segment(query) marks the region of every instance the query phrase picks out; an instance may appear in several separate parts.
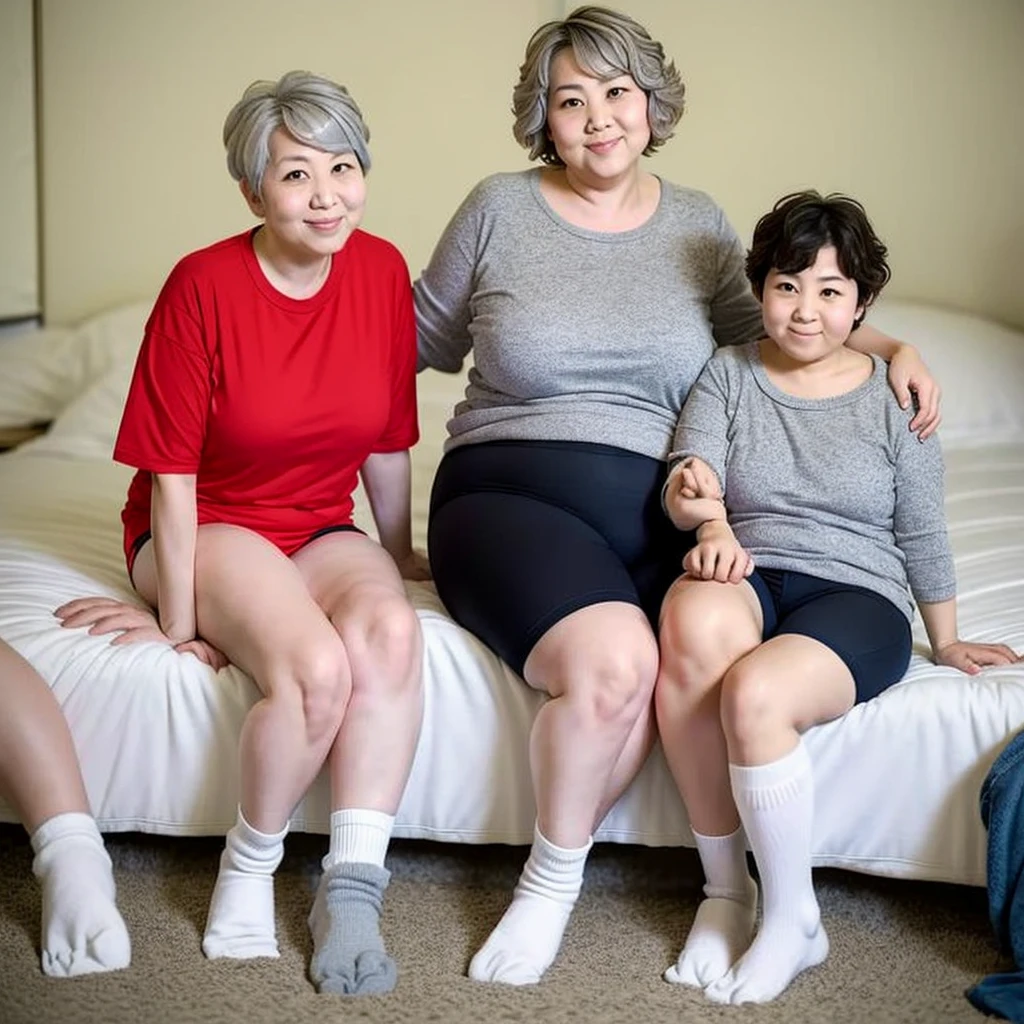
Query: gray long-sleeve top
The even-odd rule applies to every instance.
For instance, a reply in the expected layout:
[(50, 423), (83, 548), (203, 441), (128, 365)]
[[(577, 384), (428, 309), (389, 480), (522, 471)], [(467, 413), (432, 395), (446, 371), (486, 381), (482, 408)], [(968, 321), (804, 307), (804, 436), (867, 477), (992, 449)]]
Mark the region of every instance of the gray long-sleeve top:
[(922, 442), (907, 427), (913, 412), (901, 409), (887, 382), (885, 362), (875, 356), (872, 377), (849, 393), (812, 400), (789, 395), (772, 384), (761, 362), (758, 342), (716, 352), (692, 388), (676, 430), (672, 459), (695, 455), (713, 467), (722, 484), (729, 521), (737, 539), (759, 567), (794, 570), (833, 581), (861, 586), (887, 597), (911, 620), (914, 612), (907, 586), (919, 602), (936, 602), (955, 597), (955, 574), (944, 514), (943, 463), (937, 435)]
[(474, 356), (465, 396), (449, 422), (447, 447), (492, 440), (565, 440), (605, 443), (660, 459), (666, 458), (683, 400), (715, 347), (748, 341), (761, 333), (760, 311), (743, 273), (743, 248), (721, 209), (704, 193), (661, 182), (661, 202), (652, 217), (637, 229), (615, 233), (584, 230), (556, 215), (539, 192), (540, 169), (490, 176), (475, 187), (452, 218), (414, 290), (421, 365), (456, 373), (472, 347)]

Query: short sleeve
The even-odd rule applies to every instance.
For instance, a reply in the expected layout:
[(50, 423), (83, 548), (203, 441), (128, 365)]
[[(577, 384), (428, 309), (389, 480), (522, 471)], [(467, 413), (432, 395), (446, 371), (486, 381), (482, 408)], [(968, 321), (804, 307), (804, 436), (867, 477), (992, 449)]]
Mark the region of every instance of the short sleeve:
[(204, 444), (212, 378), (211, 361), (190, 277), (178, 266), (167, 281), (148, 320), (128, 393), (114, 450), (115, 461), (156, 473), (196, 473)]

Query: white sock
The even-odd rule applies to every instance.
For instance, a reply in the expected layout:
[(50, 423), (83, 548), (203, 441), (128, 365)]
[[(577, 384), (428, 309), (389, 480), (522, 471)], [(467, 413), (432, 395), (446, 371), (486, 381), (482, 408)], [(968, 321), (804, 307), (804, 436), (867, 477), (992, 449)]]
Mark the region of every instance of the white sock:
[(130, 937), (115, 902), (115, 886), (110, 859), (93, 817), (80, 811), (57, 814), (40, 825), (30, 838), (34, 852), (33, 871), (42, 886), (42, 971), (49, 976), (64, 977), (119, 969), (129, 966), (131, 954)]
[(592, 840), (579, 849), (566, 849), (552, 845), (535, 826), (534, 840), (529, 857), (518, 882), (511, 904), (483, 946), (472, 959), (468, 974), (473, 980), (502, 982), (515, 985), (536, 984), (556, 957), (570, 915), (580, 891), (586, 858), (592, 845)]
[(241, 959), (280, 956), (276, 940), (273, 876), (283, 856), (283, 843), (288, 827), (273, 835), (261, 833), (248, 824), (239, 807), (237, 821), (227, 834), (225, 848), (221, 856), (219, 873), (211, 901), (202, 948), (208, 958), (228, 957)]
[(369, 809), (343, 809), (332, 812), (330, 819), (330, 840), (329, 851), (322, 861), (322, 867), (326, 871), (338, 863), (366, 863), (383, 867), (395, 819), (393, 815)]
[(822, 962), (828, 954), (828, 940), (820, 921), (820, 912), (813, 889), (811, 862), (813, 806), (813, 782), (810, 759), (801, 739), (793, 751), (770, 764), (750, 767), (730, 765), (730, 776), (736, 804), (759, 869), (764, 903), (761, 929), (750, 948), (726, 975), (704, 989), (709, 999), (721, 1003), (768, 1002), (781, 993), (800, 972)]
[(664, 973), (665, 981), (702, 988), (722, 977), (747, 949), (753, 939), (757, 902), (757, 885), (748, 872), (744, 831), (742, 827), (724, 836), (706, 836), (692, 831), (706, 878), (704, 891), (707, 898), (701, 902), (683, 948), (676, 963)]

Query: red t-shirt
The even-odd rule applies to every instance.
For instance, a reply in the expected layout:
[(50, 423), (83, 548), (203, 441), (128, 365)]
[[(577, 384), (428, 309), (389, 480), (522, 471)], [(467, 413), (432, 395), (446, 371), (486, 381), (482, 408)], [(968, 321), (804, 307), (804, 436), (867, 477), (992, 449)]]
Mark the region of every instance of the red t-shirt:
[(265, 279), (253, 251), (250, 231), (183, 257), (166, 281), (147, 323), (114, 450), (115, 460), (140, 469), (131, 482), (123, 514), (125, 553), (150, 526), (151, 473), (196, 474), (198, 523), (225, 522), (254, 530), (291, 555), (320, 528), (351, 523), (358, 470), (370, 453), (408, 450), (418, 439), (415, 381), (416, 335), (409, 272), (402, 256), (390, 242), (356, 230), (333, 260), (327, 281), (315, 296), (300, 301), (283, 295)]

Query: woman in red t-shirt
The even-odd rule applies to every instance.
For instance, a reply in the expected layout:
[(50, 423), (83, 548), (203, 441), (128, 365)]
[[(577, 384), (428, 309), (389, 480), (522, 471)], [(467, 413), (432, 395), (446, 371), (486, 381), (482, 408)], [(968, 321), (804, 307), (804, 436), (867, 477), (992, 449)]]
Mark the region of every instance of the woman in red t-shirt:
[[(117, 642), (161, 639), (219, 669), (228, 659), (251, 674), (262, 694), (242, 728), (239, 815), (227, 838), (202, 944), (207, 957), (277, 957), (272, 884), (291, 813), (326, 761), (331, 780), (331, 843), (310, 921), (314, 942), (311, 978), (323, 992), (385, 992), (395, 985), (395, 966), (384, 950), (378, 927), (380, 901), (390, 876), (383, 866), (395, 814), (410, 768), (422, 717), (421, 634), (401, 578), (427, 578), (426, 559), (411, 546), (409, 449), (418, 439), (415, 389), (416, 337), (408, 269), (394, 246), (358, 229), (364, 211), (369, 134), (358, 108), (344, 87), (305, 72), (291, 72), (277, 82), (254, 82), (227, 116), (223, 134), (229, 168), (260, 226), (182, 258), (169, 277), (149, 318), (115, 447), (114, 459), (137, 468), (122, 517), (126, 559), (133, 585), (157, 613), (96, 597), (74, 601), (57, 611), (65, 625), (124, 632)], [(379, 532), (379, 545), (354, 526), (352, 494), (361, 474)]]

